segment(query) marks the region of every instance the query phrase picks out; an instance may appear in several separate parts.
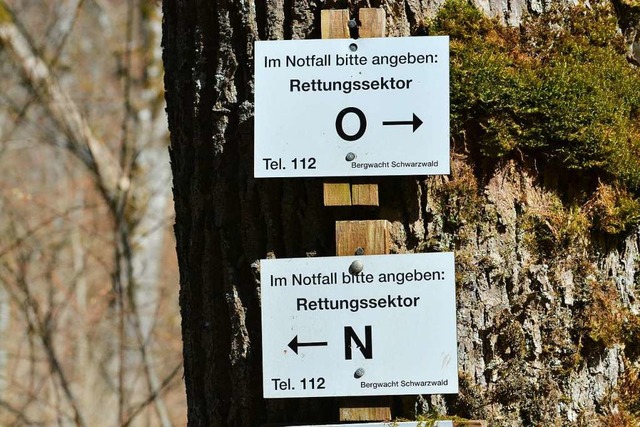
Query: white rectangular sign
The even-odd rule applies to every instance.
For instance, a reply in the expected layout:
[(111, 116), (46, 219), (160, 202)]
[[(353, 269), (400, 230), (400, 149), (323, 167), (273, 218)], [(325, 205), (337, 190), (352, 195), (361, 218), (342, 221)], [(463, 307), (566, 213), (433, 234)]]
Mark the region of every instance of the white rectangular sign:
[(310, 258), (261, 260), (261, 273), (263, 364), (264, 398), (458, 393), (454, 253), (416, 254)]
[(449, 173), (449, 39), (445, 36), (432, 37), (267, 41), (260, 41), (255, 43), (255, 144), (254, 167), (255, 177), (275, 177), (425, 175)]

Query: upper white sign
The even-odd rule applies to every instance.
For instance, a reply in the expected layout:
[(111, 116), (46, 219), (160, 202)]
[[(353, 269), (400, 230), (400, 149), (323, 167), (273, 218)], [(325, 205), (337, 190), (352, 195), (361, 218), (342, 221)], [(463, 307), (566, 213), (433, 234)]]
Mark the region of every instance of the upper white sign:
[(458, 385), (454, 256), (450, 253), (415, 254), (261, 260), (263, 378), (264, 398), (458, 393)]
[(359, 39), (260, 41), (255, 44), (255, 142), (254, 177), (363, 176), (449, 174), (449, 38), (444, 36)]

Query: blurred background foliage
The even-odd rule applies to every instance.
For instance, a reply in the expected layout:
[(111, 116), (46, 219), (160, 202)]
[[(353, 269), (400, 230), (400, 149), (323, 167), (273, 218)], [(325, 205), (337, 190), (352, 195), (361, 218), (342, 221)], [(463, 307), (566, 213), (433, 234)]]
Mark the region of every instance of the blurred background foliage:
[(0, 425), (69, 425), (90, 426), (113, 425), (185, 425), (186, 409), (183, 385), (177, 271), (172, 230), (173, 217), (160, 43), (161, 29), (160, 3), (148, 0), (0, 0), (0, 261)]

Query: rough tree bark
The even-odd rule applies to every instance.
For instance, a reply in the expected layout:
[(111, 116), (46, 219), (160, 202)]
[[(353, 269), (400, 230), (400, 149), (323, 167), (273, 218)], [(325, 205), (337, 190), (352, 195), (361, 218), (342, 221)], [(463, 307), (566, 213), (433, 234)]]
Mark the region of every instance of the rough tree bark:
[[(181, 284), (180, 294), (189, 426), (253, 426), (271, 422), (335, 422), (334, 399), (263, 400), (261, 386), (259, 259), (269, 257), (334, 256), (334, 220), (385, 218), (393, 223), (394, 252), (456, 250), (458, 268), (458, 326), (461, 393), (457, 396), (425, 396), (402, 402), (394, 413), (402, 415), (433, 410), (474, 418), (491, 419), (493, 425), (595, 425), (627, 363), (620, 345), (601, 346), (580, 335), (578, 310), (585, 310), (578, 294), (592, 282), (614, 280), (616, 297), (632, 310), (637, 310), (633, 284), (638, 272), (638, 247), (640, 235), (636, 232), (614, 243), (585, 245), (578, 242), (553, 260), (532, 254), (525, 240), (524, 219), (552, 203), (553, 195), (534, 180), (535, 169), (506, 162), (489, 171), (474, 171), (471, 160), (454, 154), (451, 176), (420, 179), (409, 177), (382, 179), (380, 186), (381, 210), (333, 210), (322, 207), (322, 181), (315, 179), (253, 179), (253, 42), (258, 39), (292, 39), (319, 38), (320, 8), (382, 7), (387, 11), (387, 36), (401, 36), (419, 33), (423, 20), (433, 15), (440, 4), (415, 0), (342, 2), (317, 0), (217, 1), (164, 0), (164, 61), (176, 214), (176, 232)], [(541, 3), (487, 2), (477, 6), (508, 23), (514, 24), (528, 10), (542, 9)], [(475, 195), (471, 200), (459, 196), (468, 192)]]
[[(252, 2), (166, 1), (164, 5), (164, 50), (166, 93), (172, 142), (171, 151), (177, 219), (176, 232), (181, 274), (181, 296), (185, 366), (190, 424), (206, 426), (243, 425), (254, 426), (276, 414), (262, 399), (260, 360), (260, 313), (257, 260), (266, 256), (304, 256), (308, 253), (331, 254), (331, 218), (321, 218), (321, 182), (314, 180), (274, 180), (258, 182), (252, 178), (253, 88), (252, 43), (258, 38), (288, 37), (301, 38), (319, 36), (319, 4), (311, 1), (296, 2), (295, 6), (281, 1)], [(305, 402), (297, 402), (289, 406), (305, 407)]]

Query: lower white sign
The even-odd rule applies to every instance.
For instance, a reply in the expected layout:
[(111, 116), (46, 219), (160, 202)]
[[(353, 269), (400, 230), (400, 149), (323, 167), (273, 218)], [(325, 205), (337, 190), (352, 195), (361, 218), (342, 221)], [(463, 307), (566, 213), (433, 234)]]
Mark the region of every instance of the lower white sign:
[(263, 360), (263, 385), (265, 398), (423, 394), (458, 393), (454, 253), (415, 254), (261, 260), (261, 273)]

